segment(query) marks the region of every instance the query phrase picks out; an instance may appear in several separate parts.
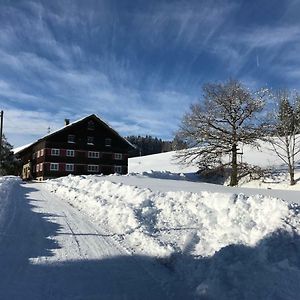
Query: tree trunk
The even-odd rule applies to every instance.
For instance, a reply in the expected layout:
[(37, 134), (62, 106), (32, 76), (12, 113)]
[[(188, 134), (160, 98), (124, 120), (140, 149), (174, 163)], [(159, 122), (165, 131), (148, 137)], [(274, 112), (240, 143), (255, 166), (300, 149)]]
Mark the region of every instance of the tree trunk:
[(232, 152), (231, 171), (231, 175), (230, 186), (236, 186), (238, 183), (238, 174), (237, 165), (237, 145), (235, 144), (233, 144), (232, 148)]
[(289, 170), (290, 180), (290, 185), (295, 185), (296, 181), (295, 183), (294, 175), (294, 171), (292, 167), (293, 166), (289, 166)]

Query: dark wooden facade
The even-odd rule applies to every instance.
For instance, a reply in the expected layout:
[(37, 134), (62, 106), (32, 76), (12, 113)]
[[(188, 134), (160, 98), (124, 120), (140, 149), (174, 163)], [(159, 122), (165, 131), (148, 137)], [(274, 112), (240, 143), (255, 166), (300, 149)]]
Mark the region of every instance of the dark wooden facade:
[(128, 173), (128, 151), (134, 147), (105, 123), (99, 119), (96, 115), (92, 115), (73, 123), (67, 125), (63, 128), (46, 136), (15, 154), (23, 161), (23, 170), (22, 175), (23, 179), (29, 179), (31, 178), (41, 180), (65, 176), (69, 174), (79, 175), (92, 174), (111, 174), (115, 173), (124, 174)]

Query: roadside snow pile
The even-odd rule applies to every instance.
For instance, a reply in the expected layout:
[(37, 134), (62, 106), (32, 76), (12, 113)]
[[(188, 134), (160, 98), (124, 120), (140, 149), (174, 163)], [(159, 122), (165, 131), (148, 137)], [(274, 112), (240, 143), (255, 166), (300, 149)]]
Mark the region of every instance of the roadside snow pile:
[(163, 170), (165, 171), (157, 171), (152, 170), (148, 171), (144, 171), (140, 173), (136, 173), (132, 172), (127, 174), (126, 176), (143, 176), (153, 178), (162, 179), (179, 180), (198, 181), (199, 181), (199, 178), (196, 173), (173, 173), (169, 171)]
[(289, 204), (282, 200), (260, 195), (247, 197), (243, 194), (229, 194), (205, 192), (196, 193), (180, 192), (154, 192), (150, 190), (108, 181), (102, 177), (92, 176), (70, 176), (47, 181), (47, 188), (90, 216), (108, 233), (113, 235), (125, 246), (137, 254), (154, 256), (169, 269), (176, 272), (190, 287), (195, 299), (232, 300), (298, 299), (300, 292), (299, 284), (300, 280), (300, 207), (296, 204)]
[(4, 177), (0, 177), (0, 224), (3, 220), (2, 215), (3, 213), (5, 216), (5, 211), (7, 204), (9, 195), (11, 190), (14, 186), (14, 184), (20, 180), (18, 177), (12, 176), (2, 176)]
[(199, 193), (177, 192), (169, 192), (163, 193), (107, 181), (100, 180), (94, 176), (69, 176), (47, 182), (49, 189), (68, 201), (74, 206), (88, 214), (96, 221), (110, 231), (118, 235), (125, 235), (130, 247), (139, 253), (157, 256), (169, 255), (176, 252), (180, 252), (203, 256), (210, 256), (225, 246), (232, 244), (241, 244), (253, 247), (257, 242), (270, 233), (287, 226), (285, 221), (288, 217), (290, 212), (287, 203), (279, 199), (258, 195), (249, 197), (242, 195), (203, 192)]
[(12, 188), (14, 184), (20, 180), (18, 177), (12, 176), (2, 176), (4, 177), (0, 177), (0, 199), (3, 200), (7, 198), (9, 193)]

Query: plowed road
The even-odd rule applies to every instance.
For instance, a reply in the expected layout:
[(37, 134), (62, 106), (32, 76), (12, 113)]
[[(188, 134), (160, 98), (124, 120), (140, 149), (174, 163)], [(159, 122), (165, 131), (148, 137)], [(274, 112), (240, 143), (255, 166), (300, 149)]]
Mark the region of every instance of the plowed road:
[(152, 258), (135, 256), (127, 251), (114, 239), (112, 235), (96, 225), (86, 216), (72, 207), (66, 202), (45, 190), (42, 183), (24, 183), (16, 182), (8, 197), (1, 197), (0, 202), (0, 300), (25, 299), (131, 299), (185, 299), (179, 290), (180, 284), (170, 270), (159, 264)]

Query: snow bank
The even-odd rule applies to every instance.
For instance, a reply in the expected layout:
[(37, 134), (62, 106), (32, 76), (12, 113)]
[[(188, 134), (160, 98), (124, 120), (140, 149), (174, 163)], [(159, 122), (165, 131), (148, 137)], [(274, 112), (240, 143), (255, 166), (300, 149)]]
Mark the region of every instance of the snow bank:
[(300, 232), (299, 205), (290, 205), (282, 200), (261, 195), (249, 196), (242, 194), (231, 194), (207, 192), (193, 193), (176, 191), (164, 192), (154, 192), (150, 190), (108, 181), (104, 177), (90, 176), (69, 176), (47, 182), (47, 188), (90, 216), (103, 228), (125, 246), (135, 253), (154, 256), (171, 270), (175, 271), (188, 283), (197, 299), (250, 299), (296, 299), (300, 292), (299, 284), (300, 280), (300, 241), (299, 236)]
[(21, 180), (17, 177), (13, 176), (5, 176), (1, 177), (0, 175), (0, 198), (2, 201), (7, 198), (10, 191), (13, 187), (16, 182), (20, 181)]
[(21, 180), (17, 177), (13, 176), (5, 176), (1, 177), (0, 175), (0, 224), (4, 221), (3, 218), (3, 217), (6, 213), (6, 208), (8, 203), (9, 197), (10, 192), (14, 186), (16, 182), (20, 181)]
[(136, 173), (132, 172), (127, 174), (126, 176), (139, 176), (139, 175), (151, 178), (163, 179), (178, 180), (198, 181), (199, 181), (199, 178), (196, 173), (174, 173), (165, 170), (159, 171), (149, 170), (151, 171), (144, 171), (140, 173)]
[(290, 212), (287, 203), (279, 199), (259, 195), (248, 197), (242, 194), (228, 194), (204, 192), (199, 193), (177, 192), (154, 192), (150, 190), (101, 180), (94, 176), (70, 176), (48, 181), (48, 187), (53, 191), (76, 207), (93, 217), (95, 221), (104, 226), (114, 233), (120, 235), (126, 235), (131, 247), (136, 251), (145, 254), (160, 256), (180, 251), (202, 256), (209, 256), (224, 247), (231, 244), (240, 244), (253, 246), (261, 239), (270, 233), (285, 226), (285, 221)]

